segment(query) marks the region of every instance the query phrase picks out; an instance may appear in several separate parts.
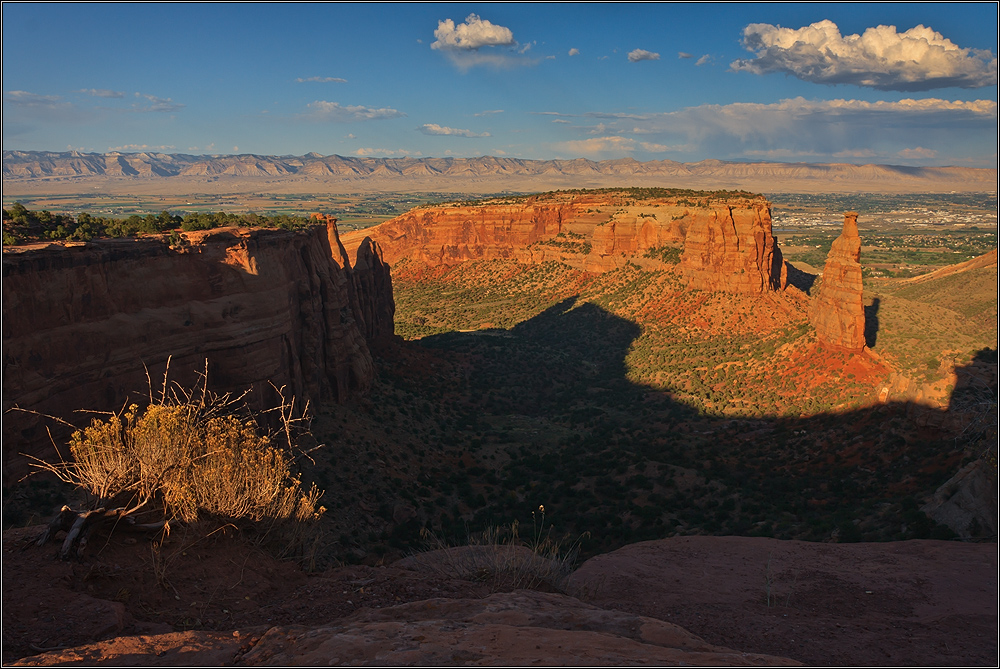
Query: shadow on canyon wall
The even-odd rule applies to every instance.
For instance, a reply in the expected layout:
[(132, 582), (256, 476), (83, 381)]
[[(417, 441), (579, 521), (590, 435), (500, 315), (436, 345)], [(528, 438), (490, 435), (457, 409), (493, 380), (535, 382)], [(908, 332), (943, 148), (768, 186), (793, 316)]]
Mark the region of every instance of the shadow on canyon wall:
[(872, 299), (871, 304), (864, 307), (865, 321), (865, 330), (864, 334), (865, 340), (865, 345), (869, 348), (874, 348), (876, 345), (879, 326), (878, 312), (880, 305), (880, 298), (876, 297)]

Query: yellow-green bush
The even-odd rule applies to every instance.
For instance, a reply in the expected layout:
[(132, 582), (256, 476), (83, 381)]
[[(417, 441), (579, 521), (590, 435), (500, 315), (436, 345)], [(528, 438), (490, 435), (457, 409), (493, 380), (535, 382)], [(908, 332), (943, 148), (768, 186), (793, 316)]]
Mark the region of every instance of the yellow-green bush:
[(291, 459), (287, 451), (272, 445), (270, 437), (260, 434), (252, 418), (206, 410), (205, 405), (189, 401), (154, 404), (143, 410), (134, 404), (120, 414), (92, 421), (90, 426), (73, 434), (69, 446), (74, 460), (64, 471), (68, 477), (103, 502), (131, 505), (147, 500), (161, 506), (165, 516), (191, 523), (203, 515), (255, 520), (314, 520), (325, 510), (317, 505), (321, 493), (313, 486), (305, 492), (300, 481), (290, 470)]

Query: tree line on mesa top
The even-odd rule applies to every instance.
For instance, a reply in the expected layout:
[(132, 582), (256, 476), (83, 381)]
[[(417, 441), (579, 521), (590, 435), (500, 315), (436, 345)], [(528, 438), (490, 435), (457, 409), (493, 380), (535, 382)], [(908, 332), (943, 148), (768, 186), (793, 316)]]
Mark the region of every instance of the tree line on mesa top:
[(56, 240), (88, 241), (95, 238), (115, 238), (134, 237), (146, 234), (157, 234), (177, 230), (188, 231), (203, 230), (231, 226), (291, 229), (299, 229), (309, 225), (309, 218), (284, 214), (268, 215), (251, 212), (238, 214), (222, 212), (204, 213), (189, 213), (182, 216), (165, 211), (144, 216), (134, 215), (124, 218), (99, 217), (83, 211), (75, 216), (68, 214), (54, 214), (46, 210), (31, 211), (17, 201), (8, 209), (3, 209), (3, 242), (4, 246), (34, 242)]

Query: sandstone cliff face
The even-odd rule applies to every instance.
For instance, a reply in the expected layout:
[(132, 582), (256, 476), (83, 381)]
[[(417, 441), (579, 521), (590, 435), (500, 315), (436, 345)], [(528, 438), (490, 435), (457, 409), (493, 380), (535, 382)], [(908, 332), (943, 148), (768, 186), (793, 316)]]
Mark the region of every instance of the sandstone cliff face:
[(769, 207), (761, 205), (739, 208), (725, 205), (714, 207), (706, 214), (693, 219), (688, 229), (680, 268), (693, 288), (739, 293), (756, 293), (783, 289), (788, 281), (781, 252), (773, 236)]
[[(349, 271), (348, 292), (352, 313), (369, 347), (380, 347), (386, 345), (393, 338), (395, 305), (393, 297), (389, 264), (384, 261), (381, 247), (366, 236), (357, 248), (353, 271)], [(310, 218), (326, 225), (329, 243), (339, 267), (350, 270), (349, 255), (337, 232), (335, 216), (318, 213), (312, 213)]]
[[(189, 385), (208, 360), (209, 387), (220, 392), (254, 389), (253, 402), (270, 407), (276, 398), (271, 382), (299, 400), (345, 399), (352, 393), (366, 391), (375, 376), (368, 342), (391, 337), (391, 286), (387, 268), (373, 249), (363, 256), (364, 267), (351, 268), (332, 219), (305, 231), (223, 229), (187, 234), (188, 243), (176, 250), (157, 239), (117, 240), (16, 249), (3, 256), (3, 318), (4, 409), (14, 406), (65, 418), (75, 423), (86, 422), (75, 409), (119, 410), (126, 401), (148, 400), (147, 366), (154, 389), (159, 387), (170, 355), (170, 379)], [(3, 430), (5, 466), (18, 452), (52, 453), (41, 419), (15, 411), (4, 415)]]
[(677, 269), (693, 288), (748, 293), (781, 289), (785, 286), (784, 263), (772, 233), (769, 204), (761, 198), (734, 197), (724, 202), (712, 197), (693, 202), (682, 196), (636, 200), (623, 191), (607, 193), (558, 193), (512, 201), (497, 200), (474, 206), (446, 205), (416, 209), (379, 226), (343, 236), (348, 248), (359, 247), (364, 237), (369, 237), (382, 247), (385, 261), (393, 264), (404, 258), (429, 265), (451, 265), (473, 259), (509, 259), (535, 264), (553, 260), (590, 272), (605, 272), (633, 263), (652, 268), (664, 268), (664, 263), (644, 256), (648, 250), (670, 246), (686, 248)]
[(862, 351), (865, 346), (865, 317), (862, 296), (863, 291), (860, 258), (861, 242), (857, 225), (857, 213), (849, 212), (845, 214), (843, 231), (833, 244), (825, 265), (818, 294), (811, 304), (809, 311), (810, 319), (822, 343), (852, 351)]
[[(575, 209), (572, 203), (549, 205), (501, 205), (458, 207), (432, 207), (413, 210), (375, 228), (363, 232), (381, 245), (386, 261), (392, 264), (405, 257), (431, 265), (449, 265), (473, 259), (488, 258), (515, 258), (520, 254), (530, 258), (524, 253), (529, 245), (563, 232), (562, 223), (573, 215)], [(357, 239), (358, 233), (345, 235), (345, 241)]]

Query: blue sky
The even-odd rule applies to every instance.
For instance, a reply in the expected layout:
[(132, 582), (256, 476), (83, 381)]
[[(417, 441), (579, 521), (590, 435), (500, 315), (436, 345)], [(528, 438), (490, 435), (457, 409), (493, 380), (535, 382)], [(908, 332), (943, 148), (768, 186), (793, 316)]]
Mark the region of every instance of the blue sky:
[(997, 5), (992, 3), (794, 4), (143, 4), (3, 4), (3, 148), (24, 150), (145, 151), (180, 153), (337, 154), (347, 156), (429, 157), (494, 155), (534, 159), (569, 158), (697, 161), (702, 159), (873, 163), (997, 167)]

